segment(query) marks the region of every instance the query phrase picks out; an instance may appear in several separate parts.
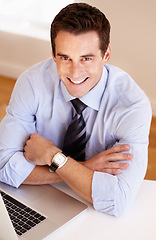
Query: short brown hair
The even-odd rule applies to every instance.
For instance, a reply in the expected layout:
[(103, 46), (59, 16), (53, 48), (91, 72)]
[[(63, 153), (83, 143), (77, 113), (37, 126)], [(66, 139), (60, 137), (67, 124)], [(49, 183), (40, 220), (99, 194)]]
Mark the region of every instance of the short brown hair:
[(54, 19), (51, 25), (51, 43), (54, 56), (55, 56), (55, 39), (57, 35), (60, 30), (66, 31), (77, 35), (83, 33), (90, 31), (96, 31), (99, 37), (100, 41), (100, 48), (103, 55), (104, 55), (108, 47), (110, 40), (110, 24), (108, 20), (105, 16), (100, 10), (85, 3), (74, 3), (68, 5), (59, 12)]

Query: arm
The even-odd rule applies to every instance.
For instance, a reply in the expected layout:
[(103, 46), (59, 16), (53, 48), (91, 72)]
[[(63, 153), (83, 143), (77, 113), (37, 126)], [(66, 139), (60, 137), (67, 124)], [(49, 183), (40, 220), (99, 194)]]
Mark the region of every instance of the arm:
[[(23, 181), (27, 184), (39, 184), (41, 181), (40, 177), (43, 176), (42, 183), (51, 183), (59, 181), (62, 181), (57, 174), (47, 174), (46, 167), (39, 167), (27, 161), (26, 160), (23, 154), (23, 147), (26, 141), (31, 134), (35, 133), (36, 126), (36, 122), (35, 115), (37, 111), (38, 107), (38, 94), (37, 96), (39, 86), (34, 85), (34, 79), (31, 79), (31, 77), (24, 73), (17, 81), (12, 94), (9, 105), (7, 109), (7, 113), (5, 117), (0, 124), (0, 181), (15, 187), (18, 188)], [(34, 175), (37, 177), (34, 183)], [(37, 88), (37, 93), (35, 91)], [(29, 179), (27, 178), (29, 175)]]
[[(129, 149), (129, 145), (118, 146), (103, 152), (99, 154), (95, 157), (87, 161), (86, 164), (81, 164), (69, 157), (67, 163), (61, 168), (56, 170), (55, 174), (59, 175), (61, 179), (62, 179), (76, 192), (85, 199), (92, 203), (92, 182), (94, 170), (101, 171), (106, 171), (106, 168), (110, 169), (115, 169), (120, 170), (124, 168), (128, 168), (129, 164), (125, 163), (111, 162), (115, 160), (133, 159), (131, 154), (122, 153), (120, 152)], [(37, 134), (33, 134), (30, 138), (26, 143), (24, 150), (25, 150), (24, 154), (27, 159), (35, 164), (41, 165), (43, 167), (42, 165), (51, 165), (52, 157), (58, 152), (62, 150), (54, 146), (52, 142)], [(41, 184), (44, 179), (44, 175), (40, 176)], [(34, 182), (38, 181), (38, 177), (34, 175)], [(26, 180), (30, 182), (31, 176)], [(47, 176), (49, 176), (48, 168), (47, 170)], [(46, 174), (46, 166), (45, 168), (45, 176)], [(51, 173), (52, 175), (55, 173)], [(112, 167), (113, 164), (113, 168)]]
[[(33, 105), (30, 103), (33, 102), (35, 107), (35, 103), (34, 94), (30, 85), (24, 78), (17, 80), (12, 94), (11, 99), (7, 108), (7, 113), (5, 117), (0, 124), (0, 181), (15, 187), (18, 187), (23, 181), (31, 172), (34, 168), (36, 166), (27, 162), (23, 155), (23, 146), (28, 138), (30, 134), (35, 133), (35, 120), (33, 114), (32, 115), (33, 109)], [(29, 97), (27, 96), (29, 92)]]
[[(50, 61), (46, 61), (38, 65), (37, 65), (23, 73), (19, 78), (16, 83), (7, 109), (7, 113), (5, 117), (0, 124), (0, 181), (10, 185), (14, 187), (18, 188), (22, 182), (28, 184), (51, 183), (59, 181), (62, 181), (57, 174), (46, 174), (46, 167), (40, 167), (36, 166), (26, 160), (23, 154), (23, 147), (25, 143), (29, 136), (39, 129), (41, 133), (46, 135), (46, 129), (50, 136), (49, 129), (51, 128), (46, 128), (47, 123), (43, 120), (45, 115), (48, 120), (48, 115), (52, 109), (53, 105), (51, 100), (49, 100), (50, 104), (46, 109), (42, 106), (47, 103), (45, 103), (45, 99), (53, 98), (53, 96), (51, 95), (53, 87), (53, 76), (55, 76), (55, 72), (49, 77), (45, 78), (49, 68), (53, 69)], [(48, 94), (48, 89), (51, 89), (49, 95)], [(37, 123), (35, 122), (37, 117)], [(36, 178), (34, 181), (34, 175)], [(43, 177), (41, 180), (41, 175)]]
[[(55, 147), (51, 141), (44, 138), (45, 137), (40, 137), (38, 138), (39, 135), (38, 134), (34, 134), (31, 136), (31, 140), (29, 140), (26, 142), (30, 144), (30, 150), (29, 154), (31, 154), (34, 159), (39, 159), (40, 157), (40, 165), (36, 165), (32, 172), (30, 174), (23, 182), (23, 184), (31, 184), (36, 185), (45, 184), (49, 184), (57, 182), (61, 182), (63, 181), (60, 176), (56, 173), (51, 173), (50, 174), (48, 164), (47, 166), (43, 163), (53, 154), (55, 154), (52, 152), (56, 152), (60, 151), (59, 148)], [(24, 155), (27, 156), (27, 152), (24, 152)], [(26, 150), (28, 146), (29, 145), (25, 146), (25, 150)], [(37, 162), (37, 160), (33, 162), (36, 164)], [(44, 148), (48, 150), (45, 152)], [(44, 162), (43, 160), (44, 158)]]
[(49, 184), (57, 182), (61, 182), (63, 181), (59, 176), (58, 174), (54, 173), (50, 173), (49, 171), (49, 167), (47, 166), (35, 166), (35, 167), (28, 177), (24, 180), (22, 184), (30, 184), (34, 185)]
[(120, 145), (125, 143), (129, 143), (130, 147), (128, 152), (133, 154), (133, 159), (129, 163), (130, 165), (128, 169), (124, 170), (119, 174), (115, 176), (99, 172), (95, 172), (92, 183), (92, 196), (94, 200), (93, 203), (95, 209), (112, 215), (119, 216), (123, 214), (135, 197), (145, 176), (147, 168), (148, 160), (148, 145), (149, 141), (148, 139), (150, 127), (151, 117), (151, 110), (150, 105), (148, 101), (143, 101), (133, 106), (129, 107), (126, 111), (119, 112), (120, 117), (120, 121), (114, 120), (114, 127), (111, 132), (119, 141), (113, 145), (115, 146)]
[[(113, 146), (115, 147), (101, 153), (86, 162), (83, 165), (70, 158), (62, 168), (56, 170), (56, 172), (70, 187), (84, 198), (93, 203), (95, 209), (108, 214), (117, 216), (122, 215), (134, 198), (144, 178), (147, 169), (148, 149), (148, 139), (151, 117), (151, 111), (149, 105), (144, 104), (144, 108), (141, 108), (141, 111), (135, 110), (129, 111), (129, 113), (122, 117), (120, 122), (116, 121), (118, 125), (114, 129), (117, 139), (121, 139)], [(25, 158), (36, 164), (46, 164), (50, 166), (52, 156), (57, 152), (53, 145), (51, 145), (52, 151), (48, 158), (44, 159), (46, 151), (44, 148), (40, 157), (35, 158), (37, 148), (38, 144), (33, 146), (33, 138), (37, 136), (32, 135), (25, 148)], [(129, 163), (129, 167), (122, 168), (118, 166), (115, 168), (120, 169), (120, 173), (116, 175), (109, 174), (105, 172), (106, 166), (111, 166), (113, 158), (115, 160), (128, 160), (132, 159)], [(124, 151), (128, 151), (128, 156), (126, 153), (120, 152), (121, 150), (121, 145), (126, 146), (125, 143), (129, 143), (131, 149), (122, 149)], [(118, 165), (118, 162), (113, 162)], [(30, 150), (32, 146), (32, 153)], [(131, 154), (133, 154), (133, 159)]]
[(111, 162), (114, 161), (126, 159), (129, 160), (133, 159), (131, 154), (121, 153), (121, 151), (123, 151), (129, 148), (129, 146), (127, 145), (121, 145), (123, 146), (118, 146), (110, 149), (106, 151), (102, 152), (96, 156), (82, 164), (81, 164), (74, 160), (70, 158), (69, 159), (65, 165), (61, 168), (56, 170), (57, 174), (76, 192), (82, 197), (92, 203), (93, 203), (92, 194), (92, 183), (93, 179), (94, 171), (107, 172), (114, 172), (118, 173), (121, 172), (121, 169), (128, 168), (129, 164), (125, 163)]

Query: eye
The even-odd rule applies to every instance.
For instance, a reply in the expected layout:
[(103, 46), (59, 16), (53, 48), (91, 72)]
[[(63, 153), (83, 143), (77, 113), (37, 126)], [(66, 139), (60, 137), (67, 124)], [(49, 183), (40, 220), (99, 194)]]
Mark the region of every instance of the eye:
[(68, 61), (66, 60), (70, 60), (69, 57), (65, 56), (61, 56), (61, 60)]
[(91, 61), (93, 59), (90, 57), (86, 57), (82, 58), (82, 61)]

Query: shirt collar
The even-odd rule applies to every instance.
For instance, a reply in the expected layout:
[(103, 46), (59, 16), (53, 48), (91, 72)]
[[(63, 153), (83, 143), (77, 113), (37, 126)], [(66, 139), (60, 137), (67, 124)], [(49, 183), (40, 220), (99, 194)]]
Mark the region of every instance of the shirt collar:
[[(88, 106), (98, 111), (100, 106), (102, 96), (105, 90), (107, 78), (108, 73), (105, 66), (103, 68), (103, 72), (100, 80), (95, 86), (94, 88), (90, 90), (87, 94), (80, 98), (80, 100), (86, 104)], [(60, 79), (61, 83), (61, 89), (64, 97), (67, 102), (72, 100), (74, 97), (70, 95), (65, 86), (63, 82)]]

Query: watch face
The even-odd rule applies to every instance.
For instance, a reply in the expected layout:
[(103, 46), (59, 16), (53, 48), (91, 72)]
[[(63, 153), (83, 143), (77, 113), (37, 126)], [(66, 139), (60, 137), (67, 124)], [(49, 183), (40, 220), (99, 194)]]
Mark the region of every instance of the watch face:
[(65, 161), (65, 157), (60, 153), (57, 153), (54, 158), (54, 162), (59, 166)]
[(60, 154), (58, 157), (57, 161), (59, 164), (59, 165), (63, 163), (64, 161), (64, 157)]

